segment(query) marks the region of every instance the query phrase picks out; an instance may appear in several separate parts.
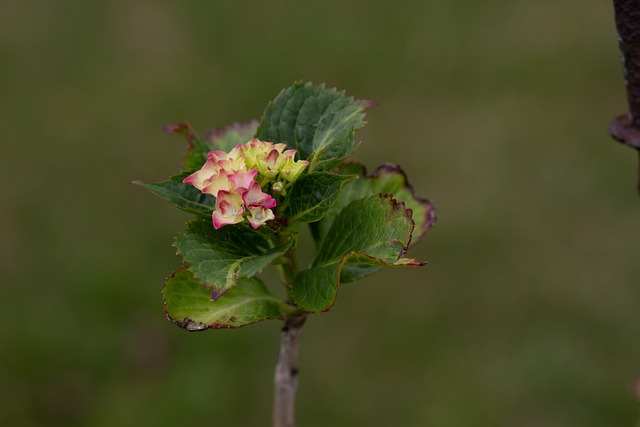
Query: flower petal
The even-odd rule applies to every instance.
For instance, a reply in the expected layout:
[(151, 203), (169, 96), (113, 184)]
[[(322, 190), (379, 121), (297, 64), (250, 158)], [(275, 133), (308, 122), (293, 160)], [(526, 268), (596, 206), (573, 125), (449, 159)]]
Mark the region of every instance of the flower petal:
[(255, 181), (249, 188), (248, 190), (243, 193), (242, 198), (247, 208), (255, 207), (272, 208), (276, 206), (276, 200), (272, 197), (266, 193), (262, 192), (260, 185)]
[(296, 162), (291, 158), (287, 158), (287, 160), (280, 172), (281, 176), (290, 182), (295, 182), (302, 173), (305, 168), (309, 165), (309, 162), (305, 160), (300, 160)]
[(216, 202), (216, 210), (213, 212), (212, 217), (214, 228), (218, 229), (224, 225), (240, 223), (243, 219), (243, 214), (245, 210), (243, 203), (242, 196), (235, 192), (220, 190), (217, 195)]
[(208, 184), (208, 180), (215, 174), (217, 173), (218, 169), (217, 162), (211, 158), (209, 158), (202, 167), (201, 169), (197, 171), (186, 177), (183, 181), (183, 183), (192, 185), (202, 191), (203, 188)]
[(234, 173), (228, 175), (229, 180), (233, 183), (235, 189), (239, 190), (240, 189), (247, 190), (254, 182), (255, 184), (254, 178), (258, 173), (258, 169), (253, 169), (249, 171), (237, 171)]
[(232, 190), (232, 184), (233, 184), (226, 173), (222, 172), (215, 175), (209, 180), (207, 185), (201, 190), (203, 193), (210, 194), (217, 197), (219, 191), (223, 190), (228, 191)]
[(271, 209), (264, 208), (260, 206), (255, 207), (250, 207), (249, 210), (251, 214), (248, 219), (254, 229), (256, 229), (265, 224), (265, 222), (269, 220), (273, 220), (275, 217)]

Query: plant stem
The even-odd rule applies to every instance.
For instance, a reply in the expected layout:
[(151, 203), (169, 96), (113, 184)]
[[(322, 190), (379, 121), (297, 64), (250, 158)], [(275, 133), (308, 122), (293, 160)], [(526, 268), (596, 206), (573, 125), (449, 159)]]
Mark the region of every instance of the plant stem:
[(289, 300), (293, 302), (292, 293), (292, 289), (295, 278), (299, 271), (298, 266), (297, 258), (295, 250), (297, 239), (299, 235), (299, 223), (297, 227), (293, 232), (293, 236), (286, 237), (282, 235), (279, 236), (279, 241), (281, 244), (285, 243), (288, 239), (293, 238), (294, 240), (293, 247), (289, 249), (283, 258), (284, 258), (286, 262), (275, 266), (280, 279), (285, 287)]
[(295, 401), (298, 384), (298, 376), (297, 359), (299, 342), (306, 316), (304, 313), (297, 316), (287, 318), (281, 332), (281, 342), (278, 360), (275, 370), (274, 379), (273, 425), (273, 427), (295, 427)]

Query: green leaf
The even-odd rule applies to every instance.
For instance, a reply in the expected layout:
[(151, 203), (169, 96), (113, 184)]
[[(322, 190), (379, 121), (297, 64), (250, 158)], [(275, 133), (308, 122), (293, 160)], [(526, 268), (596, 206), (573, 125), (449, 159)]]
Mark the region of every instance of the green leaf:
[(393, 198), (404, 203), (406, 208), (411, 209), (415, 227), (411, 243), (411, 247), (421, 241), (429, 230), (436, 222), (435, 208), (431, 200), (416, 196), (413, 187), (409, 184), (406, 174), (399, 166), (391, 164), (384, 164), (377, 168), (371, 175), (367, 175), (365, 167), (358, 163), (345, 163), (336, 168), (335, 172), (339, 174), (355, 174), (361, 178), (347, 183), (342, 190), (335, 204), (320, 222), (311, 225), (314, 237), (319, 245), (321, 244), (339, 213), (346, 206), (352, 201), (376, 194), (392, 194)]
[(335, 219), (311, 267), (299, 273), (295, 278), (292, 291), (294, 302), (305, 311), (315, 313), (327, 310), (335, 303), (341, 270), (349, 264), (360, 266), (386, 266), (390, 267), (409, 266), (418, 266), (424, 264), (412, 259), (403, 257), (410, 241), (414, 226), (410, 211), (404, 208), (404, 204), (393, 199), (388, 195), (375, 195), (370, 197), (353, 201), (344, 208)]
[(301, 159), (310, 158), (310, 171), (330, 168), (353, 152), (357, 146), (355, 139), (355, 130), (364, 126), (365, 110), (376, 103), (366, 100), (355, 100), (334, 89), (327, 89), (324, 85), (314, 86), (310, 83), (297, 83), (283, 91), (267, 106), (256, 136), (261, 140), (277, 143), (284, 143), (289, 147), (297, 149)]
[(236, 284), (241, 277), (250, 277), (258, 273), (277, 258), (281, 256), (290, 248), (292, 243), (288, 242), (274, 247), (265, 236), (265, 232), (256, 230), (245, 224), (228, 225), (216, 230), (213, 226), (211, 220), (202, 220), (198, 219), (189, 223), (186, 230), (181, 233), (176, 239), (175, 245), (178, 252), (190, 266), (189, 270), (200, 280), (213, 288), (212, 296), (215, 300)]
[(175, 324), (189, 331), (200, 331), (208, 329), (231, 328), (236, 328), (269, 319), (283, 319), (282, 313), (287, 310), (286, 304), (271, 294), (260, 280), (256, 278), (249, 279), (245, 278), (240, 279), (238, 286), (228, 292), (216, 301), (210, 300), (211, 289), (197, 281), (191, 272), (182, 269), (166, 280), (163, 290), (166, 316)]
[(338, 175), (325, 172), (316, 172), (304, 175), (297, 180), (293, 185), (287, 196), (288, 204), (286, 211), (286, 215), (290, 222), (298, 221), (303, 222), (313, 222), (322, 219), (336, 201), (343, 186), (349, 181), (358, 177), (355, 175)]
[(406, 250), (414, 227), (410, 212), (405, 208), (403, 203), (398, 202), (388, 195), (376, 195), (367, 198), (354, 201), (344, 208), (336, 219), (314, 261), (313, 266), (324, 265), (336, 261), (353, 250), (390, 262), (396, 261)]
[(205, 194), (193, 186), (181, 183), (190, 173), (184, 172), (165, 181), (154, 183), (146, 183), (139, 181), (134, 181), (133, 184), (141, 186), (157, 196), (168, 201), (175, 206), (184, 211), (201, 216), (211, 218), (212, 213), (215, 208), (215, 199), (212, 195)]

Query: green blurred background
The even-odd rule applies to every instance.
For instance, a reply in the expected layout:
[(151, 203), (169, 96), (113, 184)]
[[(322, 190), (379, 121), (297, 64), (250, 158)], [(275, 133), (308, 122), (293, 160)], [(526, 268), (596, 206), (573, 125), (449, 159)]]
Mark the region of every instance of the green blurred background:
[(343, 286), (333, 311), (308, 319), (300, 355), (299, 426), (631, 426), (639, 419), (633, 384), (640, 375), (640, 235), (640, 201), (635, 189), (636, 155), (607, 137), (609, 119), (627, 109), (610, 2), (595, 0), (380, 1), (177, 1), (161, 0), (69, 1), (5, 0), (0, 3), (0, 123), (2, 132), (0, 228), (2, 315), (0, 362), (0, 426), (265, 426), (270, 424), (271, 380), (278, 347), (279, 322), (267, 322), (235, 331), (186, 333), (165, 320), (160, 292), (163, 279), (181, 263), (170, 244), (189, 216), (128, 183), (136, 178), (154, 182), (177, 172), (185, 145), (181, 139), (161, 133), (160, 126), (188, 118), (198, 131), (259, 117), (268, 101), (296, 79), (327, 83), (360, 98), (375, 98), (381, 105), (368, 113), (368, 126), (357, 135), (364, 142), (353, 157), (372, 168), (385, 161), (400, 163), (419, 192), (437, 202), (439, 222), (411, 255), (430, 262), (425, 268), (381, 272), (354, 285)]

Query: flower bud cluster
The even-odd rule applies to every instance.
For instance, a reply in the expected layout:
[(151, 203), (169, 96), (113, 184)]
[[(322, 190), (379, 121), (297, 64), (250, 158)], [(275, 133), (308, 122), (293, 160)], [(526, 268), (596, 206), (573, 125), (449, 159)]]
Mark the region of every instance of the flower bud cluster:
[(216, 197), (215, 209), (212, 216), (213, 224), (216, 229), (228, 224), (235, 224), (243, 221), (245, 216), (255, 230), (276, 217), (272, 210), (276, 205), (276, 200), (270, 195), (262, 191), (261, 183), (276, 192), (280, 192), (284, 187), (284, 181), (291, 183), (297, 180), (309, 163), (304, 160), (294, 161), (296, 150), (285, 150), (287, 145), (261, 141), (255, 138), (244, 144), (239, 144), (228, 153), (218, 150), (209, 152), (207, 160), (201, 169), (185, 178), (183, 183), (192, 185), (206, 194), (210, 194)]

